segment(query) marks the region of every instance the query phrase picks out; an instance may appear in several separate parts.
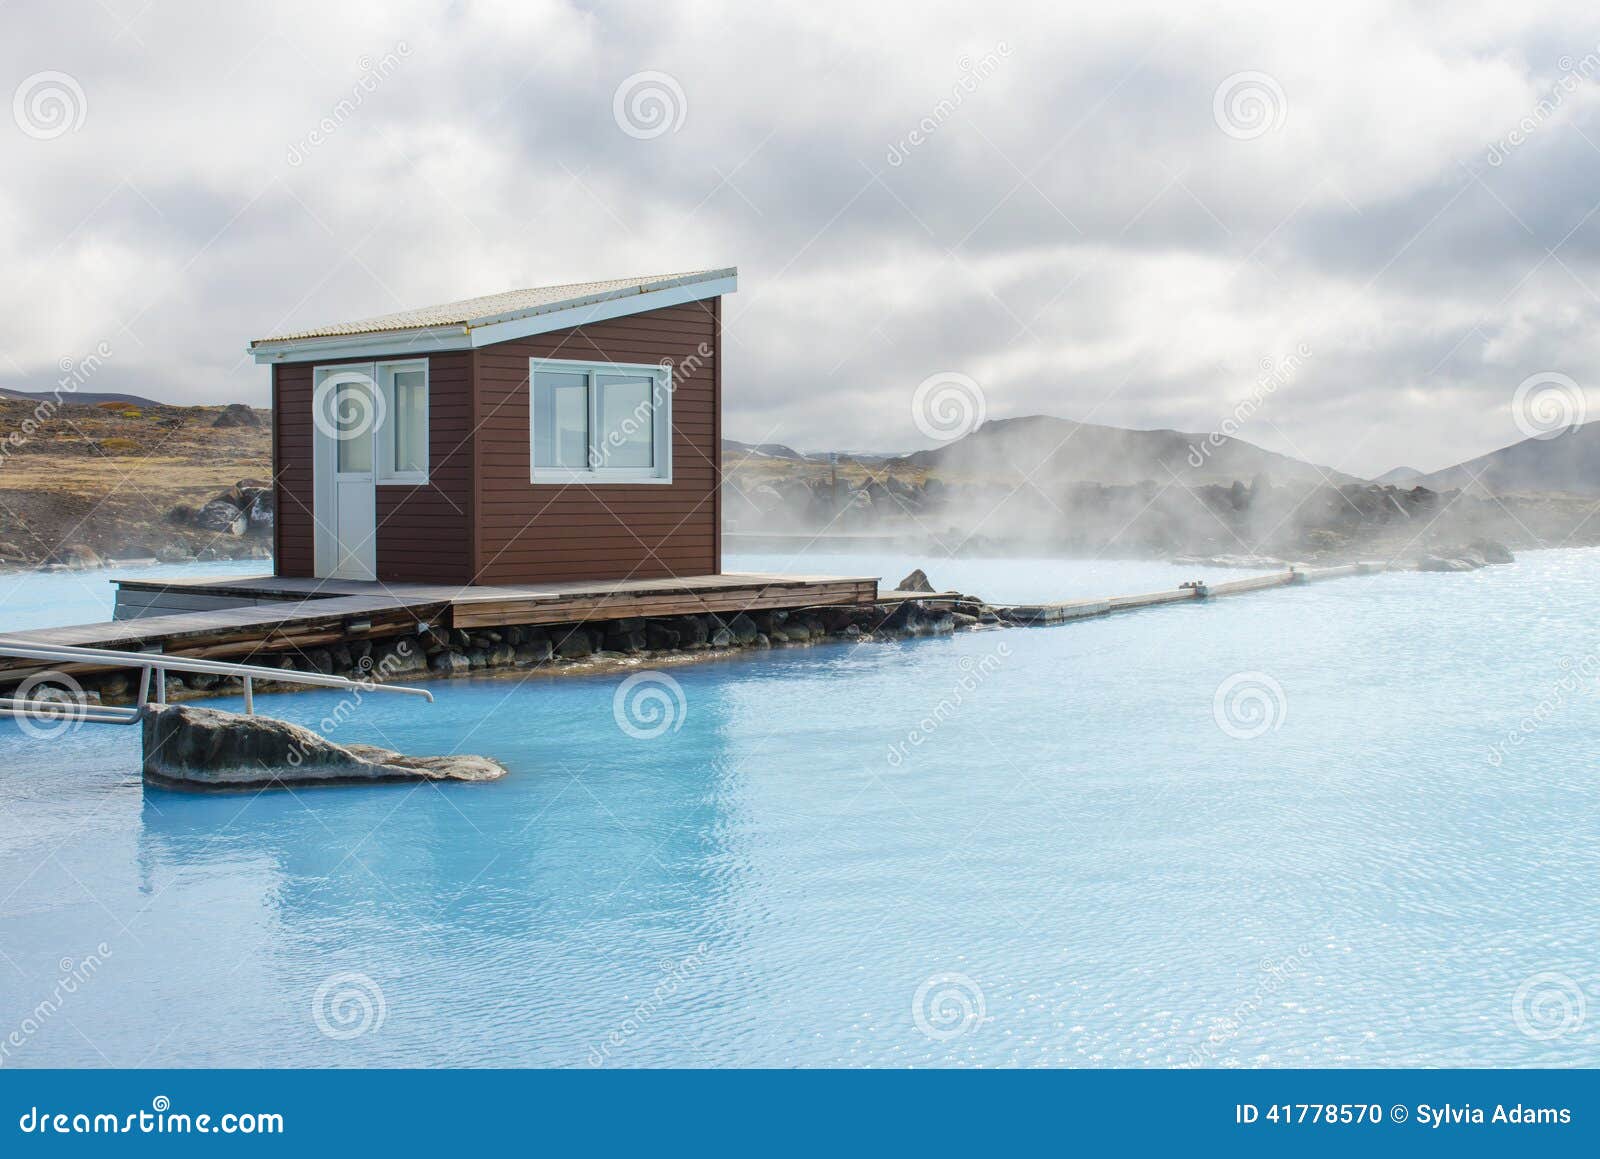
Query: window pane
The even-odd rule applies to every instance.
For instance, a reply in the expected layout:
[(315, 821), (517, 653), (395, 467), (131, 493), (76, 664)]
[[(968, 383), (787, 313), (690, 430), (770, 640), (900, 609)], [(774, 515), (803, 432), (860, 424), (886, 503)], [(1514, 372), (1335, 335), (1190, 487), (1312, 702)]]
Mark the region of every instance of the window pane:
[(371, 429), (374, 401), (367, 386), (357, 383), (341, 383), (335, 386), (333, 417), (335, 423), (337, 454), (337, 470), (341, 472), (369, 472), (372, 468), (372, 438)]
[(418, 369), (396, 371), (393, 378), (393, 399), (389, 421), (392, 434), (393, 468), (395, 472), (424, 472), (426, 468), (427, 431), (426, 380), (425, 371)]
[(648, 468), (654, 466), (654, 413), (652, 392), (653, 378), (648, 375), (598, 375), (598, 420), (600, 435), (597, 445), (597, 468)]
[(534, 417), (534, 466), (586, 469), (588, 464), (589, 419), (588, 410), (587, 374), (542, 371), (535, 374), (533, 395)]

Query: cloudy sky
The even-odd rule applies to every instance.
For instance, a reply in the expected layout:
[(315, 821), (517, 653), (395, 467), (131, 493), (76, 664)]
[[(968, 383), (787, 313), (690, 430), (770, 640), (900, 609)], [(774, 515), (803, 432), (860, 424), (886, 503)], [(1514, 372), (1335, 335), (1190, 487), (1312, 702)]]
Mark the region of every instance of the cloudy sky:
[(1563, 375), (1583, 392), (1600, 383), (1600, 17), (1591, 3), (1150, 5), (798, 4), (324, 3), (12, 2), (0, 6), (0, 60), (13, 114), (0, 133), (0, 385), (38, 389), (103, 342), (114, 352), (94, 385), (182, 402), (266, 401), (267, 372), (242, 358), (247, 341), (275, 331), (529, 285), (737, 264), (741, 291), (727, 303), (726, 433), (811, 448), (906, 449), (929, 445), (911, 401), (929, 375), (967, 375), (991, 418), (1044, 413), (1119, 425), (1211, 431), (1240, 413), (1239, 437), (1355, 473), (1440, 467), (1521, 438), (1511, 400), (1529, 376)]

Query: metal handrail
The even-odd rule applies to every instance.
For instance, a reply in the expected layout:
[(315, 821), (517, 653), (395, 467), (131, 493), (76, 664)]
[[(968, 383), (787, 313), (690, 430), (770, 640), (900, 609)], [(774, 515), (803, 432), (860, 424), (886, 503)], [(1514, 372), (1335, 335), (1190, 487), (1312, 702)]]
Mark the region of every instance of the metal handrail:
[(131, 723), (139, 717), (139, 707), (148, 701), (153, 683), (156, 704), (165, 704), (165, 674), (167, 670), (242, 678), (246, 714), (254, 715), (254, 679), (301, 683), (309, 685), (420, 696), (432, 702), (432, 693), (425, 689), (333, 675), (148, 652), (131, 652), (72, 645), (46, 645), (0, 637), (0, 656), (20, 659), (140, 668), (140, 688), (134, 706), (73, 705), (59, 700), (30, 700), (0, 699), (0, 716), (33, 715), (63, 717), (99, 723)]
[(69, 722), (104, 723), (125, 725), (137, 723), (140, 718), (140, 709), (136, 706), (101, 705), (59, 700), (0, 698), (0, 716), (19, 717), (35, 720), (64, 720)]

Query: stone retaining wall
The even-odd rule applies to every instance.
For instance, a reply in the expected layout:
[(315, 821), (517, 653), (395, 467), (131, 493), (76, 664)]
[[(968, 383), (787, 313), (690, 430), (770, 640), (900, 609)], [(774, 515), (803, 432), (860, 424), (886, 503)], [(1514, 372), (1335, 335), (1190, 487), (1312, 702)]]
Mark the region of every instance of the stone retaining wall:
[[(458, 629), (372, 641), (361, 640), (279, 656), (253, 657), (248, 662), (286, 669), (373, 679), (385, 683), (408, 683), (427, 678), (503, 673), (521, 670), (592, 671), (608, 660), (671, 659), (806, 645), (828, 640), (865, 641), (946, 634), (981, 624), (1003, 625), (1000, 614), (976, 600), (943, 598), (874, 605), (624, 619), (589, 624), (512, 626), (466, 631)], [(242, 681), (212, 674), (167, 674), (168, 702), (241, 693)], [(83, 688), (104, 703), (131, 703), (137, 691), (137, 674), (117, 672), (82, 677)], [(311, 685), (257, 680), (257, 692), (304, 691)]]

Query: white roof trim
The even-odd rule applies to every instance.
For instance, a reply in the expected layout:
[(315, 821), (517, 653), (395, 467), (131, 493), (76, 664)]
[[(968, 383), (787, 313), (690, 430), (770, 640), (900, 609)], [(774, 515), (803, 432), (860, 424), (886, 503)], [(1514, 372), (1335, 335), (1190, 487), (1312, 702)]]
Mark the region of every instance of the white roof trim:
[(652, 288), (615, 291), (549, 303), (532, 309), (473, 319), (463, 323), (336, 335), (256, 341), (247, 350), (258, 364), (307, 361), (330, 358), (424, 354), (437, 351), (464, 350), (733, 293), (737, 287), (737, 270), (733, 268), (696, 276), (701, 280), (671, 279), (649, 283)]

